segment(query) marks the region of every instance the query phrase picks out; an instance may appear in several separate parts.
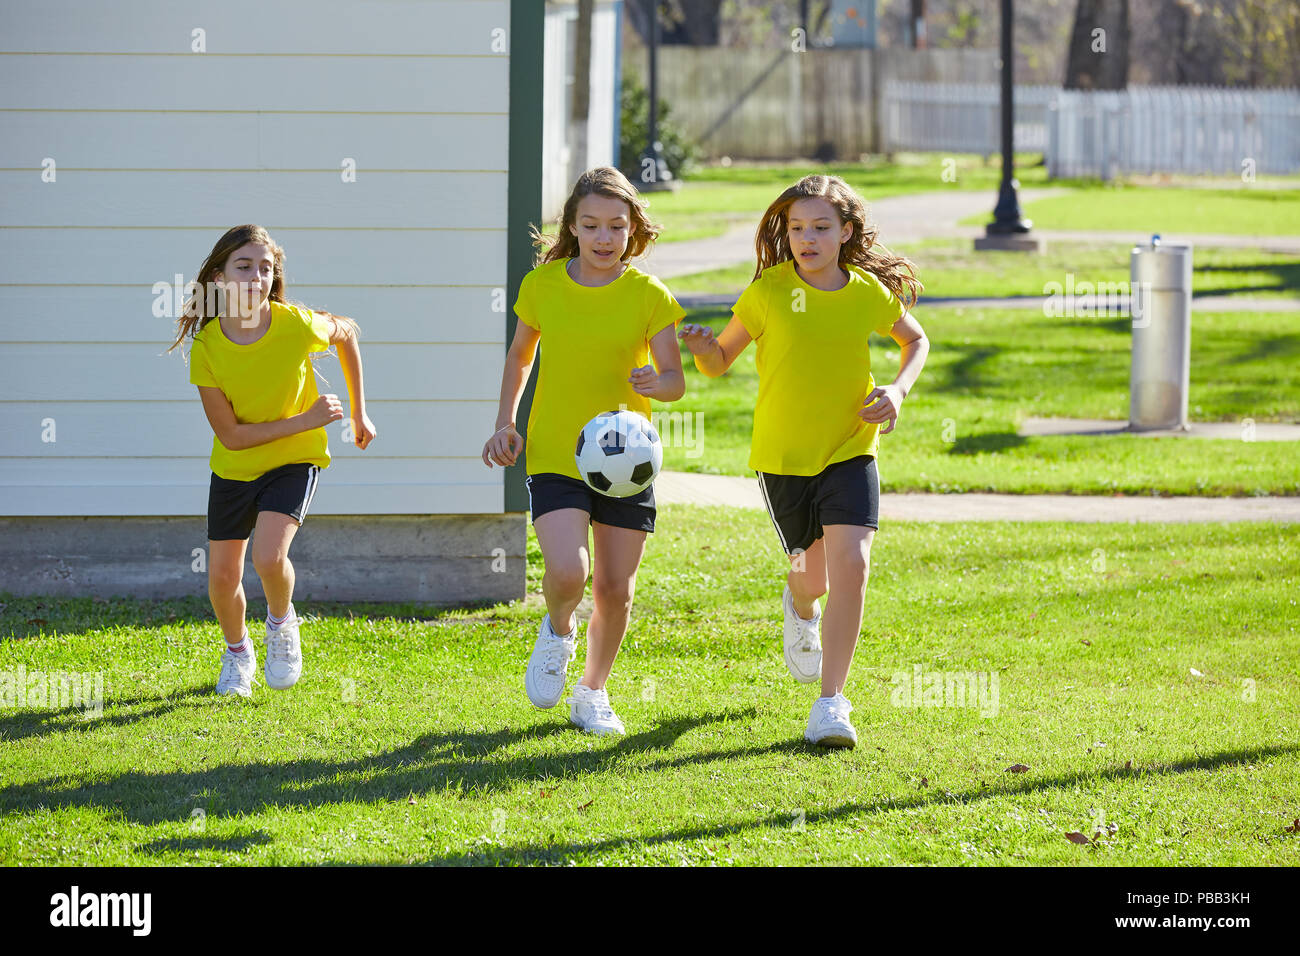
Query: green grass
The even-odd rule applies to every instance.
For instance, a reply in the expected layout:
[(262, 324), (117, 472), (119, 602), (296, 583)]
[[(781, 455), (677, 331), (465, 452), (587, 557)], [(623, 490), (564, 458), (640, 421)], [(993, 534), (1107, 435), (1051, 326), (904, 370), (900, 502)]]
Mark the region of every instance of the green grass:
[[(970, 155), (904, 154), (891, 163), (878, 160), (868, 163), (810, 164), (806, 166), (768, 165), (710, 166), (693, 175), (678, 192), (646, 193), (651, 217), (665, 226), (659, 242), (671, 242), (719, 236), (732, 226), (741, 224), (755, 227), (764, 210), (789, 186), (805, 175), (819, 173), (840, 176), (869, 202), (884, 197), (946, 190), (996, 190), (1000, 180), (1000, 165)], [(1018, 175), (1023, 186), (1046, 184), (1046, 168), (1037, 164), (1038, 156), (1018, 156)], [(951, 181), (944, 179), (945, 169), (951, 169)], [(950, 168), (943, 165), (948, 158), (954, 162)], [(1052, 185), (1071, 185), (1072, 181)]]
[[(1134, 230), (1141, 234), (1200, 233), (1295, 236), (1300, 218), (1300, 189), (1254, 189), (1247, 187), (1232, 189), (1160, 188), (1122, 185), (1082, 187), (1071, 194), (1022, 204), (1023, 214), (1032, 220), (1034, 228), (1045, 230)], [(982, 225), (988, 217), (978, 215), (960, 221), (968, 225)]]
[[(629, 732), (623, 740), (587, 738), (566, 727), (563, 713), (534, 711), (522, 693), (522, 672), (540, 612), (531, 601), (479, 611), (439, 612), (400, 607), (342, 610), (304, 601), (304, 679), (288, 693), (258, 687), (251, 701), (212, 697), (220, 638), (204, 600), (149, 602), (0, 598), (0, 672), (103, 670), (107, 701), (97, 720), (47, 707), (0, 711), (0, 865), (495, 864), (771, 864), (1300, 865), (1300, 838), (1283, 830), (1295, 816), (1300, 702), (1294, 583), (1278, 570), (1300, 562), (1298, 529), (1277, 525), (981, 525), (885, 524), (876, 540), (865, 625), (847, 690), (861, 742), (857, 750), (817, 754), (800, 741), (814, 689), (793, 683), (780, 660), (778, 594), (784, 565), (763, 512), (664, 506), (641, 573), (629, 634), (609, 687)], [(998, 674), (997, 716), (961, 706), (891, 707), (892, 676), (923, 671)], [(1118, 830), (1085, 847), (1065, 838), (1111, 824)]]
[[(1111, 242), (1050, 242), (1041, 256), (1012, 252), (976, 252), (968, 239), (933, 239), (918, 243), (903, 243), (889, 248), (912, 259), (925, 286), (924, 296), (971, 297), (1042, 296), (1049, 281), (1066, 287), (1068, 273), (1074, 274), (1074, 282), (1105, 283), (1128, 282), (1130, 245)], [(1300, 299), (1300, 258), (1285, 254), (1229, 247), (1201, 247), (1194, 250), (1193, 295), (1232, 295)], [(667, 282), (674, 293), (739, 292), (753, 279), (753, 263), (672, 278)]]
[[(886, 491), (1049, 493), (1192, 494), (1226, 496), (1300, 493), (1300, 472), (1294, 443), (1134, 436), (1018, 436), (1017, 429), (1024, 417), (1064, 417), (1127, 420), (1131, 337), (1128, 317), (1047, 317), (1039, 310), (927, 308), (920, 316), (932, 346), (923, 375), (904, 406), (896, 430), (881, 438), (880, 469)], [(1196, 312), (1193, 319), (1189, 406), (1192, 421), (1300, 421), (1300, 313)], [(752, 345), (724, 376), (712, 380), (700, 375), (683, 349), (688, 391), (681, 401), (659, 409), (691, 414), (702, 436), (696, 451), (670, 441), (665, 450), (665, 469), (746, 475), (753, 408), (758, 385)], [(900, 354), (892, 340), (872, 336), (873, 367), (878, 381), (892, 381)], [(695, 310), (688, 319), (722, 329), (731, 315), (728, 310)]]

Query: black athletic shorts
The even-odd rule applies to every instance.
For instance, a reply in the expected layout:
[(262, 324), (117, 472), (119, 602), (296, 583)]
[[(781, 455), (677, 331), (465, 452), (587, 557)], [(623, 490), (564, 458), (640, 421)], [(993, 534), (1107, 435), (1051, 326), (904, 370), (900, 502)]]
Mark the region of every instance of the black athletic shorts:
[(207, 523), (208, 540), (247, 540), (254, 527), (259, 511), (269, 511), (289, 515), (301, 524), (306, 515), (317, 486), (320, 469), (316, 464), (294, 463), (271, 470), (251, 481), (243, 481), (221, 478), (214, 473), (211, 477)]
[(878, 529), (880, 489), (875, 456), (864, 455), (830, 465), (816, 476), (793, 476), (756, 472), (767, 509), (786, 553), (795, 554), (806, 550), (823, 535), (823, 525), (842, 524)]
[(624, 498), (610, 497), (595, 491), (579, 479), (553, 473), (540, 473), (526, 477), (533, 520), (549, 512), (565, 508), (578, 508), (590, 514), (590, 521), (616, 527), (649, 532), (654, 532), (656, 509), (652, 485), (640, 494)]

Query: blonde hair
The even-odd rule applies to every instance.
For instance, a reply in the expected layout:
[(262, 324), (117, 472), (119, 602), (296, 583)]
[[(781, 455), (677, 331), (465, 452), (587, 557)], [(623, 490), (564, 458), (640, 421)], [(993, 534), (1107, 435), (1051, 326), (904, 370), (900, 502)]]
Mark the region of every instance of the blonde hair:
[[(194, 291), (178, 316), (176, 338), (167, 351), (174, 351), (187, 337), (192, 338), (217, 315), (207, 313), (207, 308), (215, 299), (213, 292), (219, 287), (214, 278), (224, 271), (226, 262), (235, 251), (250, 242), (266, 245), (273, 259), (273, 277), (268, 299), (283, 305), (302, 305), (285, 299), (284, 249), (273, 240), (263, 227), (251, 223), (233, 227), (220, 237), (203, 263), (192, 286)], [(359, 335), (359, 328), (353, 319), (315, 310), (319, 314), (331, 317), (340, 324), (350, 329), (354, 335)]]
[(530, 234), (537, 251), (535, 266), (556, 260), (572, 258), (580, 254), (578, 240), (570, 228), (576, 223), (577, 207), (583, 197), (594, 194), (623, 201), (629, 207), (630, 227), (627, 247), (621, 259), (625, 261), (641, 256), (659, 236), (662, 227), (651, 221), (645, 211), (647, 204), (622, 172), (612, 167), (599, 167), (584, 172), (578, 179), (564, 205), (559, 221), (559, 236), (544, 235), (534, 226), (530, 226)]
[(794, 202), (807, 198), (823, 198), (834, 208), (841, 222), (852, 224), (852, 234), (840, 247), (838, 261), (840, 266), (854, 264), (873, 274), (906, 307), (913, 305), (923, 287), (910, 260), (892, 253), (877, 241), (879, 229), (867, 221), (866, 202), (839, 177), (809, 174), (785, 190), (767, 209), (758, 228), (755, 242), (757, 257), (756, 279), (769, 267), (794, 258), (788, 239), (788, 214)]

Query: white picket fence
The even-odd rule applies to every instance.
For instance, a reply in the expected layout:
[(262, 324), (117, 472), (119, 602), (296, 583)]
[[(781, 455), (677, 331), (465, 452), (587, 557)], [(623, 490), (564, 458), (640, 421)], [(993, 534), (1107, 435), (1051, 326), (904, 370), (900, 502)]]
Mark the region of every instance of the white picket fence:
[[(1235, 90), (1207, 87), (1133, 87), (1119, 92), (1085, 92), (1041, 86), (1017, 86), (1015, 94), (1015, 150), (1044, 153), (1051, 177), (1111, 177), (1128, 173), (1281, 174), (1300, 172), (1300, 90)], [(954, 85), (889, 81), (885, 85), (882, 131), (884, 151), (910, 150), (997, 153), (1000, 148), (1000, 90), (996, 84)]]

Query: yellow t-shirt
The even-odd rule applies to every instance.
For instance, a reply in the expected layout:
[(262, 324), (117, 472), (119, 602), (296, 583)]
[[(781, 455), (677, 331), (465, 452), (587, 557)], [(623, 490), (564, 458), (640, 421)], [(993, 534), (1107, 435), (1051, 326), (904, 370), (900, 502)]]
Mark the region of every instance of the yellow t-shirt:
[(898, 299), (872, 274), (856, 266), (848, 265), (849, 283), (833, 293), (816, 289), (800, 278), (791, 259), (767, 268), (743, 293), (732, 310), (756, 343), (759, 390), (755, 409), (749, 465), (753, 470), (776, 474), (809, 476), (818, 474), (829, 465), (858, 456), (877, 453), (879, 425), (865, 422), (857, 416), (868, 393), (876, 386), (871, 371), (868, 342), (871, 331), (886, 335), (904, 311)]
[(566, 260), (556, 260), (535, 268), (523, 278), (514, 310), (521, 321), (540, 332), (540, 367), (527, 429), (526, 457), (528, 474), (555, 473), (581, 479), (574, 459), (579, 430), (597, 414), (624, 406), (649, 418), (651, 411), (650, 399), (635, 392), (628, 379), (633, 369), (648, 364), (650, 340), (663, 329), (676, 325), (685, 313), (661, 280), (630, 266), (616, 279), (600, 288), (580, 285), (566, 272)]
[[(271, 302), (271, 321), (265, 333), (253, 344), (235, 344), (223, 333), (219, 317), (208, 322), (195, 337), (190, 355), (190, 383), (219, 388), (228, 397), (239, 423), (257, 423), (281, 420), (306, 411), (319, 397), (309, 353), (329, 349), (330, 320), (304, 308)], [(246, 449), (228, 450), (214, 435), (210, 464), (212, 471), (223, 478), (248, 482), (275, 468), (292, 463), (305, 462), (327, 468), (330, 459), (325, 428), (315, 428)]]

